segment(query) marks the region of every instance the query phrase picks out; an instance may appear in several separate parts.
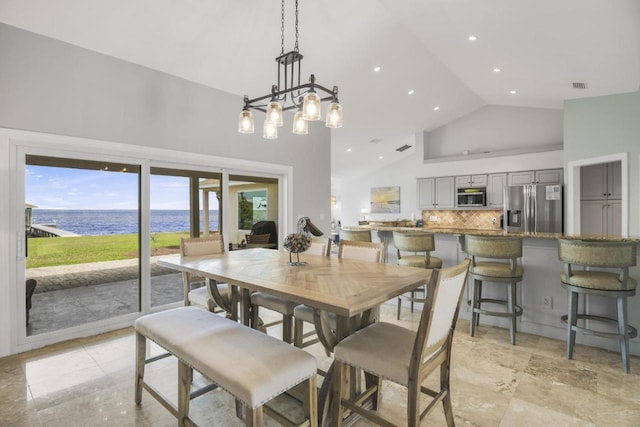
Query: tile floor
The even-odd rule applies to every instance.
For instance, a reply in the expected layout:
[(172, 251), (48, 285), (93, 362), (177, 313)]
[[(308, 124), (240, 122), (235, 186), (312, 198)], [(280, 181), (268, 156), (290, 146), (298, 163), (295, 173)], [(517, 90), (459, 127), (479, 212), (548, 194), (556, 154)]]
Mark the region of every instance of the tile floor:
[[(468, 322), (460, 319), (453, 348), (452, 387), (454, 412), (457, 425), (492, 426), (640, 426), (640, 358), (634, 356), (631, 361), (632, 374), (622, 373), (619, 354), (589, 347), (577, 346), (574, 361), (565, 360), (565, 342), (522, 333), (518, 333), (518, 346), (509, 345), (507, 330), (481, 326), (475, 338), (468, 336)], [(101, 335), (74, 340), (0, 359), (0, 426), (175, 426), (176, 420), (145, 391), (141, 407), (133, 403), (134, 337), (132, 329), (128, 328)], [(224, 392), (216, 391), (192, 401), (192, 415), (202, 426), (243, 426), (234, 415), (233, 399)], [(176, 359), (168, 358), (148, 366), (146, 377), (170, 396), (176, 397)], [(392, 420), (402, 423), (405, 418), (405, 390), (386, 382), (383, 387), (383, 404), (381, 411)], [(439, 406), (422, 424), (439, 426), (446, 425), (442, 411)], [(415, 329), (419, 314), (407, 310), (398, 324)], [(395, 304), (390, 302), (382, 307), (382, 320), (395, 322)], [(319, 347), (313, 346), (308, 350), (318, 357), (320, 366), (326, 368), (330, 362)], [(281, 333), (274, 328), (270, 332), (277, 336)], [(267, 418), (266, 425), (277, 425)], [(360, 420), (357, 425), (369, 425)], [(438, 381), (436, 376), (427, 381)]]

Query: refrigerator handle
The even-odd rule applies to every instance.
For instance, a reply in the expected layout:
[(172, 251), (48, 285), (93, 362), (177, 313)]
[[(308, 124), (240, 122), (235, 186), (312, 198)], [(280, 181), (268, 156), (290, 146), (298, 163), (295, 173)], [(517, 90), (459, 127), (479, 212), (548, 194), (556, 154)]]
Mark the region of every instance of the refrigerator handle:
[(529, 222), (530, 210), (530, 197), (529, 186), (524, 185), (523, 190), (524, 201), (523, 212), (523, 218), (522, 223), (524, 232), (529, 232), (529, 228), (530, 226)]
[(536, 219), (537, 214), (536, 210), (537, 204), (537, 192), (535, 187), (530, 187), (531, 196), (530, 197), (530, 216), (529, 216), (531, 223), (531, 227), (530, 227), (534, 233), (537, 233), (537, 217)]

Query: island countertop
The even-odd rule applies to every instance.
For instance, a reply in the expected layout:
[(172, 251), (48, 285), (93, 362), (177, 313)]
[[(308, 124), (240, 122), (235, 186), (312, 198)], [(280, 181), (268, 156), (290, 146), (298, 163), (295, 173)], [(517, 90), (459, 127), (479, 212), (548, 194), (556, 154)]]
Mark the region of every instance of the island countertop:
[(344, 227), (346, 229), (367, 229), (384, 232), (391, 232), (395, 231), (406, 232), (427, 232), (439, 234), (464, 235), (468, 234), (490, 236), (519, 236), (528, 238), (549, 239), (567, 239), (574, 240), (607, 241), (630, 242), (640, 243), (640, 236), (628, 236), (574, 233), (552, 233), (508, 232), (502, 229), (497, 228), (489, 229), (456, 228), (421, 227), (423, 228), (411, 227), (401, 227), (371, 224), (358, 226)]

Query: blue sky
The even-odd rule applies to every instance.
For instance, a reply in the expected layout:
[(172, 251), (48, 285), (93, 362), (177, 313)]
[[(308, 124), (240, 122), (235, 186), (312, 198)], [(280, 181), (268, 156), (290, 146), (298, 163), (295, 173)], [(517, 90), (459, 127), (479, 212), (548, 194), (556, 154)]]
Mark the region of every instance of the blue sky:
[[(27, 165), (25, 169), (25, 201), (42, 209), (138, 209), (138, 176), (132, 173), (110, 172), (94, 170)], [(189, 209), (188, 184), (188, 178), (167, 176), (151, 175), (151, 209)], [(217, 201), (212, 197), (211, 208), (216, 209)]]

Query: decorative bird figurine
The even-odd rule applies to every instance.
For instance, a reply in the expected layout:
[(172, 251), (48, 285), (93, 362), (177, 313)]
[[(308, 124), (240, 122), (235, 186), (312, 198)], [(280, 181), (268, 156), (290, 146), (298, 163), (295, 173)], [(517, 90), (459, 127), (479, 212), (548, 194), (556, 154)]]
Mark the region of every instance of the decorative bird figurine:
[[(304, 265), (307, 263), (299, 261), (299, 253), (306, 251), (309, 247), (311, 243), (311, 235), (320, 236), (324, 234), (312, 223), (308, 217), (301, 217), (297, 223), (297, 233), (288, 234), (283, 243), (284, 248), (289, 251), (290, 255), (289, 265), (293, 265), (297, 266)], [(296, 261), (292, 261), (292, 254), (296, 253)]]

